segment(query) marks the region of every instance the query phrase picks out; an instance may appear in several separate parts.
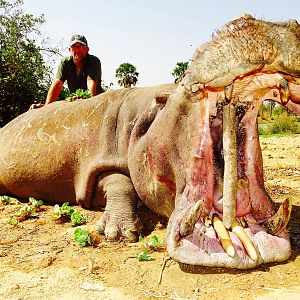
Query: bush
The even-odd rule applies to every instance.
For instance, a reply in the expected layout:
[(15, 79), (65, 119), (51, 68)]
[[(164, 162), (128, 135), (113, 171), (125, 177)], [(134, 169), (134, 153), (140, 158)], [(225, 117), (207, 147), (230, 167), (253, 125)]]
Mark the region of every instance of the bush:
[(278, 118), (272, 123), (266, 127), (259, 127), (259, 134), (274, 134), (287, 133), (291, 134), (300, 133), (300, 127), (297, 122), (297, 118), (293, 116), (289, 117), (284, 117)]

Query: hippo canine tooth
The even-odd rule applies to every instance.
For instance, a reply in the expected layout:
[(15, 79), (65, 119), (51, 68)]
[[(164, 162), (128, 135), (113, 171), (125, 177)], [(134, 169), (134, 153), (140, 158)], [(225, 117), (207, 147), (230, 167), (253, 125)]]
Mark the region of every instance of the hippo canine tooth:
[(290, 83), (298, 85), (300, 85), (300, 78), (296, 78), (296, 77), (285, 74), (282, 74), (282, 77), (287, 81)]
[(283, 201), (276, 214), (274, 215), (262, 224), (262, 226), (266, 229), (268, 233), (273, 235), (277, 235), (283, 231), (286, 227), (289, 221), (292, 208), (292, 202), (290, 198), (288, 198)]
[(188, 235), (192, 233), (194, 229), (194, 227), (197, 221), (201, 215), (203, 211), (204, 201), (202, 200), (198, 200), (195, 204), (186, 211), (182, 219), (180, 226), (180, 235), (183, 237)]
[(290, 93), (288, 85), (288, 81), (284, 79), (283, 80), (282, 79), (278, 85), (280, 96), (281, 101), (282, 105), (286, 105), (288, 102), (290, 98)]
[(231, 227), (232, 232), (238, 236), (250, 258), (254, 261), (256, 261), (258, 257), (257, 252), (252, 242), (246, 233), (243, 227), (235, 220), (232, 225), (232, 229)]
[(233, 244), (231, 240), (228, 232), (220, 218), (217, 215), (213, 215), (212, 221), (213, 225), (214, 228), (222, 245), (222, 246), (225, 251), (230, 257), (234, 257), (235, 254), (235, 250)]

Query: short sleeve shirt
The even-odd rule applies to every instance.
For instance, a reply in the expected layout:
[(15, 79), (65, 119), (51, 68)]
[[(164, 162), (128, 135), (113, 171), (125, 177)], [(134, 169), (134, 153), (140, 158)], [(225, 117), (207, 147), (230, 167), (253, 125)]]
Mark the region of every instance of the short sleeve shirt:
[(97, 80), (97, 94), (101, 93), (102, 90), (101, 85), (101, 77), (102, 73), (101, 68), (101, 63), (99, 59), (95, 56), (87, 54), (85, 58), (84, 64), (83, 68), (79, 74), (77, 74), (75, 65), (72, 56), (68, 56), (63, 58), (60, 63), (57, 73), (56, 78), (64, 82), (67, 81), (68, 86), (70, 93), (74, 93), (77, 89), (81, 89), (86, 90), (87, 88), (87, 79)]

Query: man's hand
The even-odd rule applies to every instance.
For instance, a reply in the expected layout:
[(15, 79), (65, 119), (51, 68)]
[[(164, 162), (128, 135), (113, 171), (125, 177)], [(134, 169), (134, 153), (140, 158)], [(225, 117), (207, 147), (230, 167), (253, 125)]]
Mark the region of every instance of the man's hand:
[(45, 105), (41, 103), (35, 103), (30, 106), (29, 110), (43, 107)]

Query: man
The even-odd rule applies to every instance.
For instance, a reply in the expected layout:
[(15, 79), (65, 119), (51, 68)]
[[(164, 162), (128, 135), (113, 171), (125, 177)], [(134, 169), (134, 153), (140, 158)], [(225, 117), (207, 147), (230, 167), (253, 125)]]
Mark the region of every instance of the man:
[[(71, 37), (69, 48), (71, 55), (63, 58), (60, 63), (57, 73), (56, 78), (52, 83), (48, 92), (45, 105), (50, 103), (56, 101), (62, 89), (64, 82), (67, 81), (68, 87), (71, 94), (78, 89), (89, 90), (94, 96), (102, 92), (101, 83), (101, 62), (97, 57), (89, 54), (89, 49), (87, 41), (83, 35), (76, 34)], [(35, 104), (30, 107), (33, 108), (37, 108), (43, 106), (43, 104)]]

